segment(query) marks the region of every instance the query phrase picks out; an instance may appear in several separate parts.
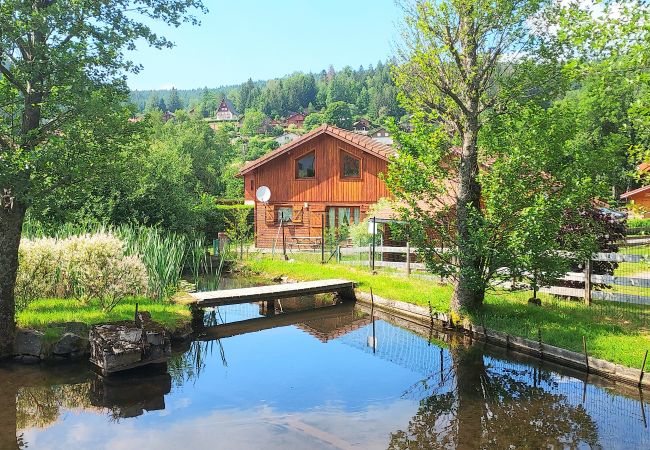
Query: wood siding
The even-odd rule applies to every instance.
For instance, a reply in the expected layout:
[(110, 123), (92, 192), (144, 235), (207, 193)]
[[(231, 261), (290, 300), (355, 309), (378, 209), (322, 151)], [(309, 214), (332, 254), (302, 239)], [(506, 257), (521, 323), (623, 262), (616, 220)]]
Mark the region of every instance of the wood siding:
[[(289, 240), (293, 237), (320, 237), (322, 233), (321, 222), (328, 206), (340, 206), (359, 207), (363, 219), (369, 207), (381, 198), (391, 196), (380, 174), (387, 171), (387, 161), (325, 133), (303, 143), (285, 154), (271, 160), (244, 176), (245, 192), (246, 200), (255, 201), (255, 225), (256, 247), (271, 247), (277, 238), (277, 246), (281, 246), (281, 237), (278, 233), (279, 226), (274, 209), (280, 207), (292, 207), (294, 217), (300, 216), (298, 223), (291, 223), (286, 226), (285, 235)], [(315, 177), (311, 179), (296, 179), (295, 168), (295, 160), (313, 151), (315, 152)], [(341, 176), (341, 163), (342, 151), (361, 159), (361, 177), (346, 179)], [(271, 191), (271, 199), (268, 205), (260, 204), (255, 198), (255, 190), (262, 185), (269, 187)]]

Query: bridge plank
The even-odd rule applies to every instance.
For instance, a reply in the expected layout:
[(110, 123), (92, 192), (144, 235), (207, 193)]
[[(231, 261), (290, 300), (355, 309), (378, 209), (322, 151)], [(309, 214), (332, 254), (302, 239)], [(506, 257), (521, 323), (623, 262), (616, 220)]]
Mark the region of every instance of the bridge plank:
[(202, 292), (191, 293), (190, 295), (194, 301), (189, 303), (199, 307), (206, 307), (253, 302), (267, 300), (334, 292), (339, 292), (343, 293), (350, 292), (354, 289), (355, 283), (347, 280), (335, 279), (330, 279), (326, 280), (322, 280), (253, 287)]

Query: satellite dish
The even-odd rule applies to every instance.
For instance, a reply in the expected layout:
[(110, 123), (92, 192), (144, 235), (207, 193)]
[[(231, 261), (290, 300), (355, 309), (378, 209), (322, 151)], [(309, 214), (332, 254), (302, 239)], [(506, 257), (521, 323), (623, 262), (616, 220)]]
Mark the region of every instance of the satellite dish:
[(271, 197), (271, 193), (270, 189), (266, 186), (260, 186), (256, 191), (256, 196), (257, 200), (263, 203), (265, 203), (269, 201)]

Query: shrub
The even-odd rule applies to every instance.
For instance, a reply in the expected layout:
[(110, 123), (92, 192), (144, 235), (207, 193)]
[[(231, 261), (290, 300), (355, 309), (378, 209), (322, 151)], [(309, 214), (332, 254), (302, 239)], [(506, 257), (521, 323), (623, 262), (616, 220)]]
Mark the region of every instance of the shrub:
[(21, 243), (19, 254), (19, 267), (16, 288), (17, 304), (21, 309), (32, 299), (45, 297), (74, 297), (85, 300), (98, 299), (104, 311), (111, 311), (123, 298), (145, 293), (147, 289), (147, 271), (139, 255), (126, 256), (124, 242), (110, 233), (98, 232), (98, 233), (74, 236), (63, 239), (43, 238), (34, 240), (24, 239)]
[(237, 205), (215, 205), (208, 211), (206, 211), (206, 222), (205, 235), (207, 240), (210, 241), (217, 238), (217, 234), (220, 232), (225, 232), (230, 228), (229, 223), (236, 222), (237, 212), (243, 210), (247, 211), (248, 213), (247, 219), (249, 224), (253, 225), (253, 205), (248, 205), (241, 204)]
[(58, 295), (57, 289), (60, 276), (61, 247), (59, 240), (48, 238), (41, 238), (33, 240), (23, 239), (19, 250), (19, 268), (16, 281), (15, 292), (18, 310), (24, 308), (29, 301), (42, 296), (53, 297)]

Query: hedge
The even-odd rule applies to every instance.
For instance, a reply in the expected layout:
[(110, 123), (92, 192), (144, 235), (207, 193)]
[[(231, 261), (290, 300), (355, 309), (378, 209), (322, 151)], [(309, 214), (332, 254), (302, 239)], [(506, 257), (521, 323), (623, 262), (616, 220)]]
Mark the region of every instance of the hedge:
[(205, 234), (206, 238), (209, 242), (217, 238), (219, 232), (225, 232), (228, 226), (226, 219), (233, 220), (233, 212), (240, 210), (248, 210), (249, 214), (248, 218), (250, 223), (253, 224), (254, 218), (254, 205), (238, 204), (230, 205), (218, 204), (212, 208), (205, 212)]

